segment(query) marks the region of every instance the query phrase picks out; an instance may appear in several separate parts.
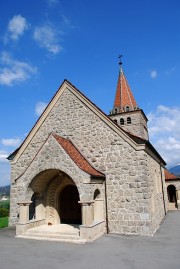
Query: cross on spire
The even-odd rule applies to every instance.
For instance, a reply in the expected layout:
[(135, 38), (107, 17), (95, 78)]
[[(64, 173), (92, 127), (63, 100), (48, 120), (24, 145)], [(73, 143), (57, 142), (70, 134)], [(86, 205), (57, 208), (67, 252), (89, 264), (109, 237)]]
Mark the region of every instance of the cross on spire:
[(118, 56), (119, 60), (119, 65), (122, 65), (122, 63), (121, 59), (123, 56), (124, 55), (120, 55)]
[(116, 91), (116, 93), (114, 103), (114, 108), (118, 108), (119, 112), (125, 112), (127, 107), (131, 111), (135, 110), (137, 108), (137, 104), (132, 92), (129, 86), (122, 69), (122, 61), (121, 59), (123, 55), (120, 55), (118, 56), (119, 60), (120, 70), (118, 80)]

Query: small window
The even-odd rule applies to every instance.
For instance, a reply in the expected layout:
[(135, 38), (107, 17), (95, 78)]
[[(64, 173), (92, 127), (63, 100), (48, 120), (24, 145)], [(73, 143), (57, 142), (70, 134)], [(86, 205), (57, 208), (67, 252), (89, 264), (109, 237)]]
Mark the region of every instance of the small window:
[(130, 111), (130, 107), (128, 106), (126, 106), (125, 110), (126, 112)]
[(129, 117), (127, 117), (127, 124), (131, 124), (131, 118)]
[(124, 119), (122, 117), (120, 120), (120, 124), (123, 125), (124, 125)]
[(115, 111), (115, 114), (117, 114), (117, 109), (113, 110)]

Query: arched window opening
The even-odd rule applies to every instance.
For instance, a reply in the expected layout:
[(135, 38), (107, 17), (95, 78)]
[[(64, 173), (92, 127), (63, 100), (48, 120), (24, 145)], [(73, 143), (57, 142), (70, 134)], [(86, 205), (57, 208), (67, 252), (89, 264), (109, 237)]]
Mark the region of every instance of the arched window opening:
[(127, 124), (131, 124), (131, 118), (129, 117), (127, 117)]
[(29, 206), (29, 220), (32, 220), (36, 218), (36, 213), (35, 215), (36, 211), (35, 213), (36, 209), (35, 211), (36, 205), (36, 193), (34, 193), (31, 198), (31, 204)]
[(124, 125), (124, 119), (122, 117), (120, 120), (120, 124), (123, 125)]
[(130, 111), (130, 107), (128, 106), (126, 106), (125, 109), (126, 112)]
[(100, 198), (100, 192), (97, 188), (94, 193), (94, 200), (98, 198)]
[(114, 111), (115, 113), (116, 114), (117, 114), (117, 110), (116, 107)]

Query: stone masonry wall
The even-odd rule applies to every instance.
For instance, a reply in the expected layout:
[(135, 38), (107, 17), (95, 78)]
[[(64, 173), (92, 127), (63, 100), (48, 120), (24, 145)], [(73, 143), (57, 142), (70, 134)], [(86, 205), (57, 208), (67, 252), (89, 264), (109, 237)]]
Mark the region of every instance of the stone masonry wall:
[[(59, 145), (54, 138), (55, 137), (50, 136), (38, 154), (25, 172), (17, 182), (17, 184), (13, 184), (11, 190), (11, 201), (10, 222), (10, 226), (13, 226), (18, 220), (17, 216), (18, 212), (17, 202), (31, 199), (32, 192), (29, 190), (31, 181), (39, 174), (43, 171), (47, 169), (56, 169), (63, 172), (72, 178), (77, 187), (80, 196), (80, 200), (93, 200), (93, 196), (96, 189), (99, 189), (104, 198), (104, 187), (100, 184), (87, 184), (90, 180), (90, 176), (78, 168), (69, 156)], [(34, 188), (39, 192), (44, 191), (49, 184), (48, 178), (40, 178), (39, 182), (36, 180)]]
[[(164, 174), (164, 170), (160, 165), (160, 164), (153, 159), (148, 156), (147, 163), (148, 163), (149, 171), (149, 184), (151, 185), (152, 191), (151, 195), (150, 212), (151, 216), (152, 232), (156, 230), (162, 221), (165, 215), (165, 211), (167, 208), (167, 201), (166, 196), (165, 181), (163, 176)], [(163, 196), (163, 191), (161, 190), (164, 190), (164, 194)], [(162, 168), (162, 173), (161, 171)]]
[[(180, 190), (180, 180), (168, 180), (170, 181), (166, 181), (166, 190), (169, 185), (174, 185), (176, 189), (176, 190)], [(166, 191), (167, 193), (167, 190)]]
[[(30, 164), (40, 148), (51, 132), (56, 133), (64, 137), (69, 137), (85, 157), (94, 167), (102, 172), (106, 175), (108, 214), (109, 228), (110, 232), (119, 233), (147, 234), (151, 233), (152, 224), (146, 222), (147, 215), (146, 214), (149, 210), (149, 201), (152, 191), (152, 187), (149, 183), (149, 171), (147, 161), (147, 155), (143, 150), (137, 151), (114, 131), (83, 103), (71, 92), (66, 89), (46, 119), (43, 123), (34, 137), (16, 164), (12, 164), (12, 182), (23, 173)], [(17, 185), (12, 190), (17, 198), (19, 198), (18, 185), (22, 185), (22, 178), (17, 181)], [(11, 207), (15, 207), (14, 202)]]

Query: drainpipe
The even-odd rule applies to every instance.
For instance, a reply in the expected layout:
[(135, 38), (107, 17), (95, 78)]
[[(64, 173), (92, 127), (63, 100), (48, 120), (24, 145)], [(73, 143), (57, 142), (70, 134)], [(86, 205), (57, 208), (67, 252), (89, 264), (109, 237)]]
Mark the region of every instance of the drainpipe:
[(109, 228), (108, 217), (108, 213), (107, 198), (107, 191), (106, 178), (105, 179), (105, 202), (106, 216), (106, 227), (107, 235), (109, 232)]
[(164, 191), (163, 180), (162, 171), (161, 162), (158, 164), (160, 165), (161, 177), (162, 193), (163, 197), (163, 201), (165, 216), (167, 214), (166, 210), (165, 199)]

